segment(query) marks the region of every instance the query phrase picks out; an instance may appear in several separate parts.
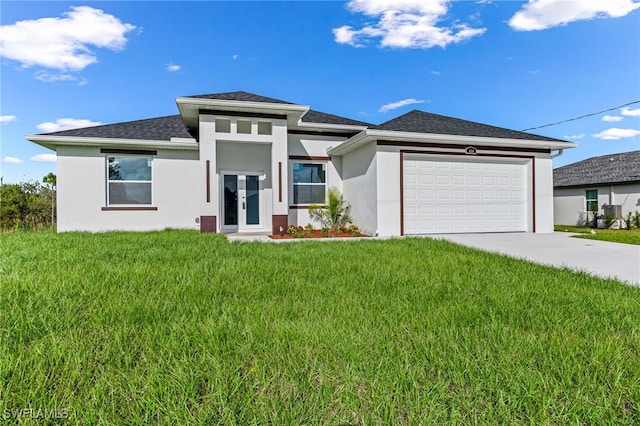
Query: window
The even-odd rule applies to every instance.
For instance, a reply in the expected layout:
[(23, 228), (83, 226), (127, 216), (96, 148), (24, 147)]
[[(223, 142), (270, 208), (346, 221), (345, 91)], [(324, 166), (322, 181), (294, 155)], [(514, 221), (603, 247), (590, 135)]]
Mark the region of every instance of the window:
[(598, 211), (598, 191), (596, 190), (587, 190), (586, 193), (586, 210), (589, 211)]
[(151, 171), (152, 163), (152, 157), (144, 156), (107, 156), (108, 179), (107, 188), (107, 205), (150, 205), (152, 202), (152, 175)]
[(251, 121), (239, 120), (237, 120), (237, 133), (242, 134), (251, 134), (251, 128), (252, 124)]
[(230, 133), (231, 131), (231, 121), (228, 119), (215, 119), (215, 131), (219, 133)]
[(292, 166), (293, 184), (293, 204), (324, 204), (326, 197), (326, 163), (310, 163), (294, 162)]
[(271, 135), (272, 133), (272, 123), (270, 122), (260, 122), (259, 120), (258, 125), (258, 134), (263, 135)]

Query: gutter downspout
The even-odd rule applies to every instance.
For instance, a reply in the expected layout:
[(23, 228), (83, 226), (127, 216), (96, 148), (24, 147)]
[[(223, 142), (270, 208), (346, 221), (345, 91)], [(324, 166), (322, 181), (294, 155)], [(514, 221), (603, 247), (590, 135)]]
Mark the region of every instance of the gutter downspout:
[(551, 159), (557, 158), (558, 157), (562, 155), (564, 150), (565, 149), (559, 149), (557, 153), (551, 155)]

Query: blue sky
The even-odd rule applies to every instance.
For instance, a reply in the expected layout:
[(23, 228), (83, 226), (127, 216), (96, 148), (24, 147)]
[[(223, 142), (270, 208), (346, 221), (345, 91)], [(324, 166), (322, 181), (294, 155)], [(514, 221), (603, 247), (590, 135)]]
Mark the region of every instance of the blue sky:
[[(2, 1), (0, 5), (0, 102), (1, 172), (5, 183), (41, 178), (55, 169), (55, 154), (24, 139), (25, 135), (99, 123), (111, 123), (176, 114), (175, 98), (180, 96), (241, 90), (307, 105), (314, 109), (379, 124), (415, 108), (422, 110), (520, 130), (565, 120), (640, 100), (640, 2), (632, 0), (535, 0), (529, 1), (357, 0), (349, 1), (108, 2)], [(581, 145), (553, 161), (555, 167), (597, 155), (640, 149), (640, 102), (627, 107), (531, 132), (577, 142)]]

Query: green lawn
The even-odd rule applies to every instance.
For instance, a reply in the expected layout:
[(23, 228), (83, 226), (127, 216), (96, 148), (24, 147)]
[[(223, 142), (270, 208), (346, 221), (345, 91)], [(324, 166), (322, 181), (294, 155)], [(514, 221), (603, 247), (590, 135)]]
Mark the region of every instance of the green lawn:
[(640, 422), (640, 289), (566, 270), (558, 270), (429, 239), (408, 239), (289, 243), (227, 243), (223, 236), (185, 231), (147, 233), (58, 234), (0, 234), (0, 416), (8, 420), (16, 410), (66, 410), (66, 424), (416, 424), (636, 424)]
[[(587, 227), (568, 226), (562, 225), (557, 225), (553, 228), (558, 232), (570, 232), (579, 234), (574, 237), (579, 238), (598, 240), (637, 245), (640, 245), (640, 229), (622, 230), (600, 229), (594, 229)], [(595, 233), (591, 233), (592, 229)]]

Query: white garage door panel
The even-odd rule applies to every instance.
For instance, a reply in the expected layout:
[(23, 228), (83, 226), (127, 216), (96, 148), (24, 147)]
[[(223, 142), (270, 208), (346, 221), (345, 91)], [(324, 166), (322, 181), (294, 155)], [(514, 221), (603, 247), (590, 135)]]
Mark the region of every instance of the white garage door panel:
[(405, 158), (403, 167), (404, 199), (404, 234), (417, 234), (479, 232), (515, 232), (527, 230), (526, 166), (522, 163), (488, 159), (463, 160), (417, 156)]

